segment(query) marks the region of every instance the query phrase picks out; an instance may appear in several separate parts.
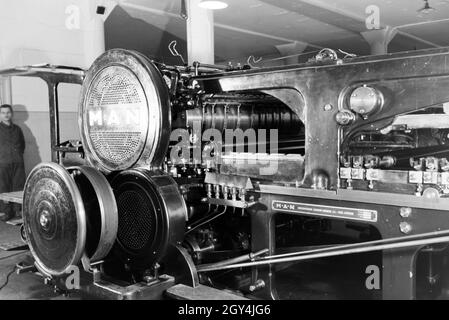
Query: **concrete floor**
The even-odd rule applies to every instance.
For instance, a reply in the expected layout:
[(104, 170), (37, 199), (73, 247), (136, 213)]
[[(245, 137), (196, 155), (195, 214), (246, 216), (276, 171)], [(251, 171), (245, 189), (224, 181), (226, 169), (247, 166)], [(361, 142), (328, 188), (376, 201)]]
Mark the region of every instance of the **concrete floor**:
[[(0, 292), (0, 300), (51, 299), (61, 299), (60, 295), (55, 293), (51, 287), (44, 285), (42, 277), (32, 273), (19, 274), (13, 273), (9, 278), (8, 284)], [(28, 250), (10, 251), (4, 251), (0, 249), (0, 286), (2, 286), (5, 282), (7, 274), (12, 271), (17, 263), (18, 263), (28, 259), (30, 254)], [(12, 241), (16, 241), (20, 239), (20, 227), (10, 225), (0, 221), (0, 243)]]
[[(282, 299), (375, 299), (381, 298), (369, 294), (360, 287), (364, 283), (364, 279), (351, 279), (353, 274), (365, 276), (364, 269), (360, 267), (358, 261), (347, 257), (335, 257), (331, 263), (326, 260), (304, 265), (300, 264), (291, 267), (277, 273), (278, 291)], [(76, 296), (64, 297), (59, 293), (55, 293), (52, 287), (44, 284), (42, 276), (32, 273), (17, 274), (13, 272), (6, 287), (0, 290), (0, 300), (57, 299), (81, 299)], [(0, 249), (0, 286), (2, 286), (8, 273), (12, 271), (17, 263), (30, 259), (30, 254), (28, 250), (12, 251), (4, 251)], [(20, 228), (0, 221), (0, 242), (13, 241), (20, 239)], [(359, 263), (363, 266), (367, 264)]]

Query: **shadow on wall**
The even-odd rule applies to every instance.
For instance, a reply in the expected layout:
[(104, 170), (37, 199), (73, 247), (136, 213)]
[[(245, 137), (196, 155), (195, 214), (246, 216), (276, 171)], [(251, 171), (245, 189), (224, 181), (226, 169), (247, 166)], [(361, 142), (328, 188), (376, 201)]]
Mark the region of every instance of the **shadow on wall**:
[(14, 113), (14, 117), (13, 122), (17, 125), (22, 129), (25, 139), (25, 151), (24, 156), (25, 168), (27, 175), (38, 163), (42, 162), (39, 147), (37, 143), (37, 139), (30, 128), (26, 123), (29, 119), (29, 113), (24, 105), (13, 105)]
[[(116, 6), (111, 13), (105, 22), (105, 45), (106, 49), (120, 48), (138, 51), (159, 62), (171, 65), (178, 65), (182, 64), (179, 57), (173, 57), (170, 53), (168, 47), (171, 41), (177, 40), (177, 49), (187, 60), (187, 45), (185, 40), (158, 28), (138, 18), (134, 18), (129, 14), (120, 6)], [(171, 29), (167, 24), (166, 28)]]

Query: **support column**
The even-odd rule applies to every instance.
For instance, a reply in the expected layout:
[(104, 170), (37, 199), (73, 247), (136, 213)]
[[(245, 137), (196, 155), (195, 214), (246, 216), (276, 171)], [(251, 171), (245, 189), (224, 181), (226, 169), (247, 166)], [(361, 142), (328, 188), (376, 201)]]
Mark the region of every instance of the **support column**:
[[(296, 41), (296, 42), (281, 45), (277, 45), (276, 47), (279, 52), (280, 52), (282, 56), (289, 56), (302, 53), (306, 49), (308, 45), (305, 43)], [(295, 56), (284, 59), (285, 63), (287, 65), (289, 65), (298, 64), (300, 60), (300, 56)]]
[(383, 29), (366, 31), (360, 33), (369, 44), (371, 48), (371, 55), (380, 55), (388, 53), (388, 45), (397, 33), (397, 29), (389, 27)]
[(0, 77), (0, 104), (12, 104), (12, 82), (11, 77)]
[(85, 29), (84, 41), (85, 58), (84, 65), (85, 68), (89, 68), (95, 59), (105, 51), (104, 21), (99, 17), (94, 17), (88, 21)]
[[(12, 82), (11, 77), (0, 77), (0, 104), (12, 104)], [(10, 55), (8, 54), (12, 54), (5, 48), (0, 48), (0, 68), (2, 68), (11, 67), (4, 61), (5, 59), (4, 57)]]
[[(88, 0), (83, 13), (85, 16), (86, 21), (83, 27), (84, 37), (83, 36), (85, 57), (84, 66), (85, 68), (89, 68), (95, 59), (105, 51), (105, 39), (104, 22), (117, 4), (117, 2), (113, 0)], [(104, 14), (97, 14), (97, 6), (101, 6), (105, 8)]]
[(189, 65), (192, 65), (196, 61), (208, 64), (214, 64), (215, 60), (214, 51), (214, 20), (213, 11), (199, 7), (200, 0), (187, 0), (187, 12), (188, 16), (187, 23), (187, 39), (188, 61)]

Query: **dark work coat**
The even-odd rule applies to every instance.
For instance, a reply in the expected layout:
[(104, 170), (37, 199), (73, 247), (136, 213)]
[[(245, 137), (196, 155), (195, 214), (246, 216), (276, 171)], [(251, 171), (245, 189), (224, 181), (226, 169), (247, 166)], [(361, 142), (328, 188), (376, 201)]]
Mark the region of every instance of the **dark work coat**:
[(20, 127), (14, 124), (9, 125), (9, 126), (2, 122), (0, 122), (0, 166), (15, 163), (23, 163), (23, 155), (25, 147), (25, 142), (23, 133)]
[[(0, 193), (19, 191), (23, 189), (25, 180), (24, 160), (23, 157), (25, 146), (25, 142), (23, 133), (20, 127), (15, 124), (7, 125), (0, 121)], [(14, 215), (14, 211), (18, 211), (19, 209), (10, 204), (7, 204), (0, 200), (0, 212), (6, 214), (6, 218), (10, 218)]]

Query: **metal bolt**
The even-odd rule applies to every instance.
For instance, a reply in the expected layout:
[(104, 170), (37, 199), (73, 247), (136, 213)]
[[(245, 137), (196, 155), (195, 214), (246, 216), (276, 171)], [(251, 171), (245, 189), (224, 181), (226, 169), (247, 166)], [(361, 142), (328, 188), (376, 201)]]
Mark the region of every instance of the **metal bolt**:
[(48, 211), (44, 210), (41, 214), (39, 218), (40, 225), (44, 228), (47, 228), (49, 226), (50, 222), (50, 215)]
[(411, 213), (412, 213), (412, 209), (409, 207), (404, 207), (400, 208), (400, 216), (404, 218), (406, 218), (410, 217)]
[(399, 226), (400, 227), (400, 231), (405, 234), (409, 234), (412, 230), (412, 226), (407, 222), (401, 222)]
[(231, 187), (231, 197), (233, 201), (236, 201), (237, 199), (237, 189), (235, 187)]
[(330, 104), (326, 104), (324, 107), (324, 111), (331, 111), (333, 108), (334, 107)]
[(255, 292), (253, 291), (259, 290), (265, 287), (265, 282), (262, 280), (261, 279), (257, 280), (253, 285), (250, 285), (249, 290), (251, 292)]
[(423, 187), (422, 184), (418, 184), (417, 187), (416, 191), (415, 192), (415, 196), (422, 196)]
[(355, 115), (352, 113), (348, 111), (341, 111), (339, 112), (338, 112), (335, 118), (336, 122), (341, 125), (348, 125), (354, 121), (355, 119)]

